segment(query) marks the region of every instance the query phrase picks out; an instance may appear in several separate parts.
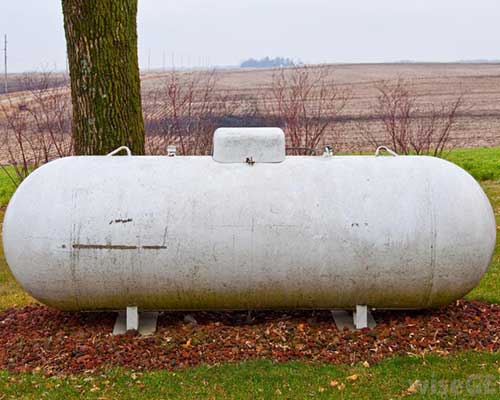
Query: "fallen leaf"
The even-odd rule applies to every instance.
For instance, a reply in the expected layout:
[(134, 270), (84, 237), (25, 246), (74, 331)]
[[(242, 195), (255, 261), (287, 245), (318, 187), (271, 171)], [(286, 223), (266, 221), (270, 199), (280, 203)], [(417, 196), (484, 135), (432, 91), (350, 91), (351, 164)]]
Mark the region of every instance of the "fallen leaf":
[(339, 382), (336, 380), (332, 380), (331, 382), (330, 380), (330, 385), (331, 387), (335, 387), (339, 385)]
[[(104, 313), (93, 316), (82, 313), (65, 313), (39, 305), (32, 305), (0, 311), (0, 370), (8, 369), (15, 373), (38, 372), (48, 376), (80, 374), (86, 371), (101, 371), (108, 367), (125, 367), (131, 371), (127, 374), (135, 389), (142, 375), (135, 370), (136, 380), (129, 377), (135, 368), (150, 370), (164, 369), (173, 370), (201, 364), (215, 365), (229, 361), (242, 362), (257, 358), (267, 358), (279, 362), (307, 360), (330, 363), (352, 364), (351, 353), (356, 352), (358, 361), (359, 381), (364, 382), (363, 372), (369, 363), (370, 367), (395, 353), (408, 354), (418, 358), (429, 352), (436, 354), (451, 354), (462, 350), (496, 352), (500, 351), (500, 343), (496, 321), (500, 321), (500, 305), (458, 299), (447, 307), (416, 315), (393, 311), (380, 317), (378, 327), (371, 331), (354, 333), (332, 329), (330, 322), (315, 318), (307, 311), (299, 311), (285, 317), (271, 311), (258, 312), (252, 325), (235, 324), (241, 317), (240, 313), (214, 313), (206, 315), (192, 313), (199, 323), (194, 327), (183, 323), (182, 318), (167, 315), (168, 320), (155, 336), (141, 339), (135, 335), (112, 336), (109, 331), (116, 315)], [(331, 385), (328, 379), (316, 386), (316, 395), (318, 386), (339, 388), (341, 381), (348, 385), (355, 383), (344, 378)], [(95, 397), (112, 384), (100, 382), (101, 392), (95, 393)], [(500, 364), (490, 364), (493, 372), (499, 370)], [(79, 390), (89, 392), (92, 384)], [(204, 351), (191, 351), (198, 346)], [(421, 364), (427, 365), (423, 358)]]
[(363, 361), (362, 365), (366, 368), (369, 368), (370, 366), (370, 365), (367, 361)]
[(419, 380), (415, 380), (406, 390), (407, 395), (408, 394), (412, 394), (417, 392), (421, 385), (420, 381)]
[(347, 380), (353, 382), (351, 381), (356, 381), (359, 377), (359, 375), (358, 374), (354, 374), (350, 376), (349, 376), (346, 378)]

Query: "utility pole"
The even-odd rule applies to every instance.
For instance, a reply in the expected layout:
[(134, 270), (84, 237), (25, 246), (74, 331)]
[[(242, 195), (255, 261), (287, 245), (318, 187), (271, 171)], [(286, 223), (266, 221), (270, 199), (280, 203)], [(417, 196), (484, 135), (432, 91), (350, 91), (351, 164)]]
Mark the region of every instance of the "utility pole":
[(7, 75), (8, 73), (7, 62), (8, 58), (7, 53), (7, 34), (5, 34), (4, 39), (4, 92), (5, 94), (8, 93), (8, 79)]

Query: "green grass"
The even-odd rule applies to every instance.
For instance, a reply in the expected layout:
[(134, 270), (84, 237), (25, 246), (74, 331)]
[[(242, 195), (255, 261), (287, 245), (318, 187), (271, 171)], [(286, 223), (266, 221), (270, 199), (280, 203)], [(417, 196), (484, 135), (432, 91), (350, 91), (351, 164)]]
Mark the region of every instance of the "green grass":
[(16, 188), (16, 187), (9, 176), (5, 169), (6, 169), (14, 175), (11, 176), (15, 176), (14, 170), (10, 167), (0, 168), (0, 208), (7, 206), (8, 203)]
[(0, 391), (6, 398), (25, 399), (135, 399), (291, 399), (315, 398), (320, 399), (380, 399), (401, 398), (416, 380), (418, 390), (410, 397), (417, 399), (437, 399), (450, 398), (473, 399), (498, 399), (500, 395), (500, 354), (462, 353), (454, 356), (396, 357), (367, 368), (360, 364), (355, 366), (313, 365), (302, 363), (273, 364), (268, 361), (255, 361), (238, 364), (227, 364), (216, 367), (198, 367), (175, 372), (159, 371), (141, 374), (125, 370), (110, 370), (102, 373), (53, 378), (46, 378), (39, 374), (10, 375), (0, 371)]
[(455, 149), (446, 158), (460, 166), (466, 170), (479, 181), (494, 180), (500, 180), (500, 147), (495, 147), (491, 148)]

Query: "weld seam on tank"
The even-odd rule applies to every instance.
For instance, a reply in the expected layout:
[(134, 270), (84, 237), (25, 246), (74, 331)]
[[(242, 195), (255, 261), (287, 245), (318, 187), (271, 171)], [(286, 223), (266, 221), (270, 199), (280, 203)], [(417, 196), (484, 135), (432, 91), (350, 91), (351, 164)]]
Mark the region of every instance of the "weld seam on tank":
[(428, 292), (426, 296), (426, 306), (429, 307), (432, 303), (433, 290), (435, 281), (436, 257), (437, 234), (436, 221), (436, 214), (435, 205), (433, 199), (433, 182), (431, 178), (428, 178), (429, 205), (430, 219), (430, 233), (431, 237), (430, 250), (430, 265), (431, 263), (430, 271), (431, 273), (429, 285)]

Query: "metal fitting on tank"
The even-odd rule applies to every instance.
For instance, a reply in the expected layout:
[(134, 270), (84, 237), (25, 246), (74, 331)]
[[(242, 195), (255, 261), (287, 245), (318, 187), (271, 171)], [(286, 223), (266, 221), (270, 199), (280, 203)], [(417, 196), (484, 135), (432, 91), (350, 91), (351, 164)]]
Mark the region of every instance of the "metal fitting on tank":
[(323, 157), (330, 157), (334, 155), (332, 146), (328, 146), (330, 145), (324, 147)]
[(168, 157), (172, 157), (176, 156), (176, 146), (174, 145), (168, 145), (167, 148), (167, 155)]

